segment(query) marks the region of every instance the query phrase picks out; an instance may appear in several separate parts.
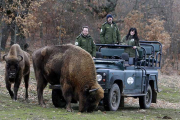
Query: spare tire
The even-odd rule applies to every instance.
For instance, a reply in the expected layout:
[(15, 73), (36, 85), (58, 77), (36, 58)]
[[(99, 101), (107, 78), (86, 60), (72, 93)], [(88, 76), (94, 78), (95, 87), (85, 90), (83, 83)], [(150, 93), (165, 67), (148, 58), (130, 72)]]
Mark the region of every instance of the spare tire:
[(53, 89), (52, 92), (52, 102), (55, 107), (57, 107), (61, 108), (66, 106), (66, 102), (63, 96), (62, 95), (62, 91), (59, 89)]

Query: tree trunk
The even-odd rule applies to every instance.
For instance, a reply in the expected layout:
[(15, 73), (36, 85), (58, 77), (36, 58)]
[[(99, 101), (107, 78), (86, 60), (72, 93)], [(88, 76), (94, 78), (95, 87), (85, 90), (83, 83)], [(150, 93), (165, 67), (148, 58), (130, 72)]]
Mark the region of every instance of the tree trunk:
[[(61, 25), (60, 25), (60, 30), (59, 30), (59, 42), (58, 43), (59, 46), (61, 44)], [(62, 44), (64, 44), (62, 43)]]

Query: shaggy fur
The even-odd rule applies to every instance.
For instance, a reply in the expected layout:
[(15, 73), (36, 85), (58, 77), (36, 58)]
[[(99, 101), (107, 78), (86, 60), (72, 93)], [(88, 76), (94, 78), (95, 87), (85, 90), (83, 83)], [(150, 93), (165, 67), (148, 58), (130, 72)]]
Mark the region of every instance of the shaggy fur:
[[(4, 55), (3, 58), (6, 62), (5, 69), (5, 77), (6, 87), (9, 92), (10, 95), (12, 99), (17, 100), (17, 94), (22, 78), (23, 77), (24, 77), (25, 87), (26, 88), (25, 99), (28, 99), (28, 86), (29, 82), (30, 66), (30, 55), (26, 52), (22, 50), (18, 44), (13, 44), (15, 45), (12, 45), (7, 55)], [(14, 83), (14, 94), (11, 89), (11, 84)]]
[[(33, 53), (33, 64), (35, 72), (37, 83), (38, 100), (40, 105), (45, 105), (43, 101), (43, 90), (46, 86), (48, 82), (49, 83), (53, 85), (57, 84), (61, 84), (61, 87), (63, 95), (67, 103), (66, 109), (69, 111), (72, 111), (71, 106), (71, 100), (74, 99), (78, 101), (79, 101), (79, 110), (80, 112), (89, 111), (93, 111), (97, 106), (99, 102), (104, 96), (104, 91), (101, 86), (97, 83), (96, 78), (96, 73), (94, 63), (92, 59), (91, 55), (84, 50), (79, 47), (72, 45), (64, 45), (60, 46), (51, 46), (42, 48), (38, 50)], [(89, 92), (89, 90), (96, 89), (98, 88), (99, 89), (93, 92)]]

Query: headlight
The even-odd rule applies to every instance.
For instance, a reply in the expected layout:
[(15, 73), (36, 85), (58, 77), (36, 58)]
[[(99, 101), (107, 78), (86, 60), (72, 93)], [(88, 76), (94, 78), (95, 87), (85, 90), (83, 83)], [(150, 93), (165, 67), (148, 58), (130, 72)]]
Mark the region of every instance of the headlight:
[(98, 74), (96, 77), (97, 82), (98, 81), (101, 81), (102, 79), (102, 75)]

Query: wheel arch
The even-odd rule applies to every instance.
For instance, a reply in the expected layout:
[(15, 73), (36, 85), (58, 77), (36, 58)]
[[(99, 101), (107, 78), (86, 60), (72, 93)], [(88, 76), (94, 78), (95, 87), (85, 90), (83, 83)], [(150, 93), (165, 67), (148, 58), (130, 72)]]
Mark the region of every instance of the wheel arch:
[(123, 91), (123, 84), (122, 80), (118, 79), (113, 82), (115, 83), (119, 86), (121, 94)]
[(149, 85), (151, 86), (152, 92), (152, 103), (156, 103), (157, 101), (157, 93), (155, 89), (155, 84), (154, 86), (155, 82), (154, 80), (149, 80)]
[(119, 79), (115, 80), (114, 83), (115, 83), (119, 86), (121, 95), (120, 106), (118, 107), (124, 107), (124, 96), (122, 96), (123, 90), (123, 81)]
[[(123, 91), (123, 80), (120, 79), (120, 76), (115, 75), (114, 77), (113, 75), (110, 81), (110, 84), (111, 86), (115, 83), (119, 86), (121, 94)], [(111, 87), (110, 86), (110, 88), (111, 88)]]

